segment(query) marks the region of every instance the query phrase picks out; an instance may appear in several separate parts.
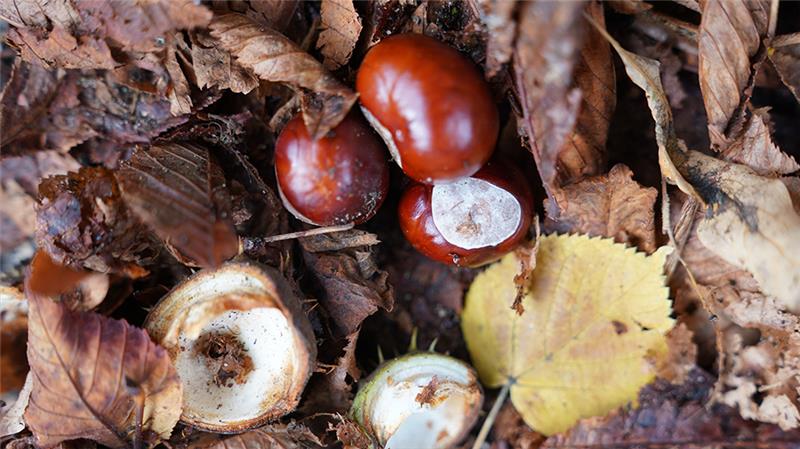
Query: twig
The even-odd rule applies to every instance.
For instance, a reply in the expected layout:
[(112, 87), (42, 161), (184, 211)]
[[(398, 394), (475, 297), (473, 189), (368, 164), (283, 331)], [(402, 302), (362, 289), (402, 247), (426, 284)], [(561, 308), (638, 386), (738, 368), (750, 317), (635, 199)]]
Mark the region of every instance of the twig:
[(480, 449), (487, 437), (490, 429), (491, 429), (502, 405), (503, 405), (513, 382), (510, 378), (502, 387), (489, 413), (486, 418), (472, 447), (472, 449)]
[(266, 237), (240, 237), (239, 243), (240, 253), (244, 253), (258, 255), (262, 255), (266, 253), (266, 246), (271, 243), (282, 241), (317, 235), (347, 231), (355, 227), (352, 222), (347, 224), (323, 227)]

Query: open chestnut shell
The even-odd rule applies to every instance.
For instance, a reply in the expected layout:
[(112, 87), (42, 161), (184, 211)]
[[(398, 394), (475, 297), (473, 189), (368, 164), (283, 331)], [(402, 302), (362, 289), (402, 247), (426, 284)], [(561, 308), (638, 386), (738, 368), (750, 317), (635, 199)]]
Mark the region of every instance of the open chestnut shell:
[(351, 223), (360, 224), (372, 217), (377, 211), (386, 197), (389, 181), (389, 174), (386, 154), (383, 143), (357, 111), (353, 111), (346, 116), (342, 122), (325, 136), (315, 141), (308, 132), (300, 113), (289, 121), (278, 137), (275, 148), (275, 169), (281, 198), (286, 208), (299, 220), (315, 225), (326, 226)]
[(431, 184), (449, 182), (474, 174), (488, 161), (494, 149), (499, 129), (498, 112), (487, 83), (474, 63), (455, 49), (425, 35), (403, 34), (384, 39), (369, 50), (357, 73), (356, 86), (365, 116), (385, 141), (395, 160), (409, 177), (419, 182)]
[(533, 196), (524, 174), (504, 160), (497, 159), (490, 162), (474, 175), (449, 184), (433, 185), (413, 184), (406, 189), (399, 202), (398, 215), (401, 229), (406, 238), (418, 251), (435, 260), (445, 263), (468, 267), (476, 267), (495, 260), (511, 250), (526, 237), (532, 218)]

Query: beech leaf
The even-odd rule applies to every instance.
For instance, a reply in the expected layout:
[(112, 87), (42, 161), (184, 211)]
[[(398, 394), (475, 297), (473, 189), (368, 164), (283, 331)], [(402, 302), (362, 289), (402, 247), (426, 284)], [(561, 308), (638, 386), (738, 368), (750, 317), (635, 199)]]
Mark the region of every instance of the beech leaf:
[(206, 148), (188, 143), (163, 143), (146, 149), (140, 148), (125, 162), (117, 173), (124, 200), (143, 222), (150, 226), (180, 260), (188, 265), (206, 267), (217, 266), (238, 253), (238, 238), (232, 224), (229, 208), (230, 200), (222, 170)]
[(210, 25), (211, 35), (245, 67), (251, 69), (263, 80), (287, 84), (301, 92), (305, 125), (315, 139), (324, 135), (341, 121), (356, 101), (357, 95), (325, 70), (319, 62), (282, 34), (274, 30), (261, 26), (246, 16), (235, 14), (227, 14), (213, 19)]
[(352, 0), (322, 0), (320, 7), (322, 29), (318, 39), (317, 46), (324, 57), (324, 64), (327, 69), (334, 70), (345, 64), (349, 61), (362, 29), (361, 19), (356, 11)]
[(604, 414), (635, 399), (640, 388), (655, 378), (658, 363), (667, 355), (666, 334), (673, 325), (668, 289), (664, 284), (663, 265), (669, 249), (665, 247), (648, 256), (609, 240), (578, 235), (570, 236), (548, 235), (540, 239), (536, 267), (531, 274), (527, 292), (521, 301), (525, 311), (520, 315), (510, 308), (517, 294), (514, 279), (521, 263), (513, 252), (476, 277), (467, 294), (462, 320), (464, 335), (471, 357), (483, 383), (490, 388), (510, 384), (511, 401), (529, 426), (546, 435), (567, 430), (580, 418)]
[(25, 418), (39, 445), (48, 448), (70, 439), (87, 438), (110, 447), (119, 448), (141, 443), (154, 444), (169, 437), (181, 414), (182, 394), (181, 384), (167, 352), (150, 340), (145, 331), (136, 328), (123, 321), (107, 318), (92, 312), (76, 312), (68, 310), (66, 305), (37, 294), (28, 294), (29, 303), (28, 358), (33, 376), (33, 386)]

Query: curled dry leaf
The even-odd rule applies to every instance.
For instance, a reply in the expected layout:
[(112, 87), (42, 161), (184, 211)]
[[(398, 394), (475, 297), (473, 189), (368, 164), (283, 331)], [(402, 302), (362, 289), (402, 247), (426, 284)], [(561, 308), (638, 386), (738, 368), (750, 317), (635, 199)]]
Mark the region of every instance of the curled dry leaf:
[(655, 204), (658, 193), (655, 188), (644, 188), (632, 179), (633, 174), (628, 167), (618, 164), (606, 175), (589, 178), (574, 184), (567, 185), (555, 193), (554, 197), (560, 208), (560, 214), (553, 211), (553, 205), (547, 204), (548, 214), (544, 226), (546, 231), (566, 233), (580, 233), (613, 238), (617, 243), (627, 243), (649, 253), (656, 250), (656, 239), (654, 218)]
[(33, 375), (33, 385), (25, 420), (35, 437), (38, 445), (51, 447), (63, 441), (80, 438), (91, 439), (110, 447), (126, 447), (132, 444), (153, 444), (168, 438), (180, 415), (182, 387), (167, 352), (149, 339), (147, 333), (123, 321), (107, 318), (92, 312), (75, 312), (45, 296), (28, 293), (29, 305), (28, 359)]
[(770, 8), (770, 0), (731, 1), (721, 0), (710, 0), (704, 3), (699, 33), (699, 78), (709, 124), (709, 136), (713, 147), (720, 150), (725, 148), (732, 131), (736, 130), (742, 123), (745, 105), (751, 94), (755, 78), (755, 73), (766, 55), (762, 41), (767, 37)]
[[(793, 94), (800, 103), (800, 41), (800, 33), (784, 37), (794, 37), (797, 43), (778, 47), (770, 48), (768, 54), (782, 81)], [(775, 39), (776, 44), (780, 37)]]
[(152, 337), (169, 351), (184, 387), (184, 408), (181, 418), (183, 422), (209, 431), (231, 433), (253, 428), (293, 411), (311, 374), (316, 354), (316, 343), (312, 329), (298, 299), (278, 272), (271, 268), (248, 262), (227, 263), (218, 269), (201, 271), (180, 284), (161, 300), (148, 316), (144, 325)]
[(121, 187), (123, 197), (129, 208), (161, 238), (170, 250), (179, 260), (188, 265), (205, 267), (218, 265), (238, 253), (238, 239), (232, 224), (230, 212), (230, 200), (222, 170), (206, 147), (188, 143), (169, 143), (165, 142), (148, 148), (138, 148), (131, 158), (123, 163), (116, 175)]
[(572, 87), (573, 72), (580, 48), (581, 38), (574, 30), (580, 26), (584, 4), (580, 2), (525, 2), (520, 5), (519, 31), (514, 52), (514, 63), (517, 93), (523, 112), (522, 126), (525, 130), (542, 180), (549, 195), (559, 184), (558, 174), (559, 152), (572, 131), (576, 122), (581, 96), (580, 90)]
[(321, 25), (322, 29), (317, 42), (317, 47), (324, 57), (324, 66), (330, 70), (334, 70), (348, 63), (358, 40), (362, 29), (361, 19), (356, 11), (352, 0), (323, 0), (320, 7)]
[(36, 208), (36, 244), (45, 250), (57, 263), (88, 268), (97, 271), (122, 273), (134, 278), (145, 273), (141, 266), (150, 263), (154, 252), (153, 242), (145, 228), (133, 215), (122, 200), (119, 187), (111, 171), (101, 167), (84, 167), (78, 171), (45, 179), (40, 185)]
[(567, 430), (580, 418), (602, 414), (634, 400), (640, 388), (654, 378), (659, 363), (667, 354), (665, 335), (673, 325), (668, 289), (664, 286), (663, 265), (669, 249), (663, 248), (649, 256), (606, 239), (550, 235), (541, 238), (535, 268), (531, 274), (529, 288), (522, 302), (525, 311), (521, 316), (509, 307), (518, 293), (513, 279), (520, 269), (514, 252), (476, 277), (468, 292), (462, 320), (462, 327), (470, 354), (484, 385), (491, 388), (509, 384), (511, 400), (526, 422), (537, 431), (547, 435)]
[[(198, 31), (190, 34), (192, 43), (191, 53), (193, 67), (197, 80), (197, 84), (201, 89), (215, 87), (222, 89), (229, 89), (234, 92), (247, 94), (258, 86), (258, 79), (251, 70), (243, 67), (233, 60), (229, 52), (219, 48), (216, 41), (205, 31)], [(294, 3), (292, 2), (279, 2), (283, 3)]]
[(687, 383), (677, 385), (659, 380), (644, 388), (639, 395), (639, 406), (634, 408), (621, 408), (607, 417), (586, 419), (579, 422), (574, 428), (563, 434), (550, 437), (540, 448), (545, 449), (567, 449), (586, 447), (605, 449), (632, 447), (644, 449), (655, 449), (667, 447), (696, 448), (741, 447), (754, 448), (793, 449), (800, 438), (800, 431), (782, 432), (774, 425), (762, 424), (744, 419), (732, 408), (722, 405), (706, 406), (714, 381), (713, 377), (696, 368), (690, 374)]
[(218, 435), (205, 435), (199, 440), (188, 445), (186, 449), (237, 449), (241, 448), (252, 449), (315, 449), (324, 445), (307, 427), (293, 423), (287, 424), (275, 424), (264, 426), (258, 429), (237, 435), (228, 436)]
[[(581, 90), (581, 102), (574, 128), (557, 155), (557, 167), (559, 186), (578, 181), (588, 176), (600, 175), (606, 170), (606, 143), (610, 120), (616, 105), (616, 82), (610, 47), (597, 30), (583, 20), (581, 27), (586, 28), (585, 36), (575, 68), (573, 86)], [(596, 20), (600, 26), (605, 27), (602, 3), (592, 2), (587, 5), (587, 13)]]
[(394, 290), (387, 280), (388, 274), (376, 266), (373, 253), (367, 248), (352, 248), (346, 251), (336, 252), (311, 252), (311, 247), (306, 248), (305, 243), (301, 241), (304, 246), (303, 256), (306, 264), (320, 285), (321, 289), (320, 303), (332, 318), (339, 332), (346, 336), (355, 332), (366, 317), (373, 314), (380, 308), (390, 311), (394, 303)]
[(341, 121), (356, 101), (357, 95), (326, 71), (320, 63), (279, 32), (259, 25), (247, 17), (235, 13), (214, 18), (210, 25), (211, 35), (245, 67), (253, 70), (261, 79), (272, 82), (284, 83), (302, 92), (302, 103), (305, 124), (315, 139), (324, 135)]
[(39, 66), (20, 61), (16, 64), (11, 77), (2, 94), (0, 116), (3, 132), (0, 141), (4, 155), (25, 153), (44, 149), (65, 151), (92, 138), (116, 143), (145, 142), (171, 127), (183, 122), (185, 118), (171, 116), (169, 101), (161, 97), (140, 92), (133, 93), (128, 87), (113, 81), (112, 75), (96, 76), (87, 72), (50, 72)]
[(768, 108), (755, 109), (744, 126), (742, 131), (722, 152), (723, 157), (728, 160), (748, 166), (760, 175), (788, 174), (800, 170), (800, 165), (791, 157), (782, 152), (772, 140), (770, 128), (766, 125), (769, 121)]

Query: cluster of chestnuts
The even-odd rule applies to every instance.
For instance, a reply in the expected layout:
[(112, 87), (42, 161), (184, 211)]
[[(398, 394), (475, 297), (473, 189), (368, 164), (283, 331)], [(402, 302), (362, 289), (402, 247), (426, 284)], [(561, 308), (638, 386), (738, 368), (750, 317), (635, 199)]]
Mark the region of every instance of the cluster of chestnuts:
[(408, 240), (417, 250), (436, 260), (463, 266), (478, 266), (494, 260), (511, 249), (524, 238), (531, 223), (532, 194), (525, 178), (515, 167), (498, 158), (491, 159), (499, 132), (498, 111), (482, 74), (470, 60), (451, 47), (423, 35), (405, 34), (384, 39), (368, 52), (357, 74), (356, 87), (360, 98), (362, 115), (354, 110), (331, 132), (316, 141), (312, 139), (299, 115), (293, 118), (282, 131), (276, 143), (275, 167), (280, 195), (286, 207), (298, 219), (311, 224), (325, 226), (349, 223), (360, 224), (374, 216), (386, 197), (389, 183), (389, 172), (382, 138), (394, 160), (413, 182), (403, 193), (398, 210), (400, 227)]

